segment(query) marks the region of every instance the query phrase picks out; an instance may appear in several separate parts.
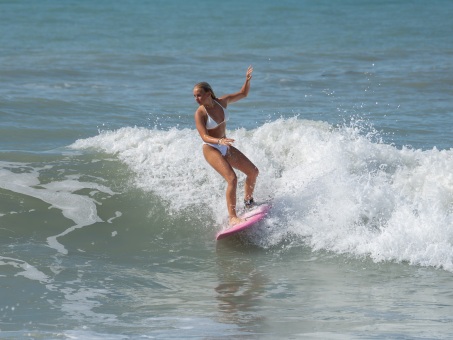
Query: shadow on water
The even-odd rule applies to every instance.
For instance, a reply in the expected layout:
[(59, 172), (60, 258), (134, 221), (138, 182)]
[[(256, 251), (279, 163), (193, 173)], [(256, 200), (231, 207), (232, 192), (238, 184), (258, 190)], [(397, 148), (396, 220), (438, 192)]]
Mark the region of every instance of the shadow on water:
[(267, 318), (264, 313), (260, 312), (264, 305), (264, 298), (269, 280), (265, 272), (259, 263), (260, 258), (263, 254), (263, 249), (249, 244), (239, 235), (217, 242), (216, 249), (216, 257), (218, 282), (215, 289), (219, 319), (218, 322), (237, 325), (241, 331), (254, 334), (261, 333)]

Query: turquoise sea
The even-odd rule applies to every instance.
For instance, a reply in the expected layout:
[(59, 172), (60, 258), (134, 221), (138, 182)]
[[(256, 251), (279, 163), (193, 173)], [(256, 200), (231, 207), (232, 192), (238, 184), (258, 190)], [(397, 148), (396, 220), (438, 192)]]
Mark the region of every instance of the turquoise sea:
[[(453, 134), (453, 2), (442, 0), (355, 0), (207, 1), (0, 0), (0, 293), (0, 339), (449, 339), (453, 337)], [(229, 107), (228, 137), (261, 169), (255, 195), (256, 200), (272, 200), (273, 206), (268, 219), (241, 235), (216, 242), (215, 235), (226, 222), (225, 183), (204, 160), (193, 118), (197, 105), (191, 92), (196, 82), (209, 81), (218, 96), (240, 90), (249, 64), (255, 68), (249, 97)], [(239, 173), (240, 199), (244, 177)]]

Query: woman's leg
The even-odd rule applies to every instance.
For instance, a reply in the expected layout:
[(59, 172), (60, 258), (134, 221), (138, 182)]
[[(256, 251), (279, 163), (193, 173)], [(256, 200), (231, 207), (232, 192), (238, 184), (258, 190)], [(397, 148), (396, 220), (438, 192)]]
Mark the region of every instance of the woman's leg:
[(236, 199), (237, 181), (237, 177), (232, 167), (217, 149), (205, 144), (203, 147), (203, 152), (204, 156), (207, 161), (227, 182), (226, 199), (229, 217), (229, 223), (232, 225), (237, 223), (241, 220), (237, 217), (236, 208)]
[(257, 178), (259, 174), (259, 170), (243, 153), (234, 147), (230, 146), (228, 154), (227, 152), (226, 158), (230, 165), (236, 169), (240, 170), (242, 172), (246, 175), (246, 178), (244, 190), (244, 199), (247, 200), (253, 198), (253, 194)]

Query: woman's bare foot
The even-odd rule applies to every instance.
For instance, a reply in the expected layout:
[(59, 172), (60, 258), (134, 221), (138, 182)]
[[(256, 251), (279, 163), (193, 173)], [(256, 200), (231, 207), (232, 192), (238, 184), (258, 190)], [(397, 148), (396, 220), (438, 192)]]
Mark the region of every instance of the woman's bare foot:
[(231, 227), (242, 222), (244, 220), (238, 217), (230, 217), (229, 220), (229, 226)]

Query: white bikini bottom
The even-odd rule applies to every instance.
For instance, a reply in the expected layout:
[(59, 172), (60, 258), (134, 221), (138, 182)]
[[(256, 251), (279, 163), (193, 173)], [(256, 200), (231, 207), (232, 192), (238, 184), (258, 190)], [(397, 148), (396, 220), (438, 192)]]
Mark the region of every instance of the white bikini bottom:
[(222, 155), (222, 156), (226, 156), (228, 150), (228, 146), (224, 145), (209, 143), (205, 143), (205, 142), (202, 144), (206, 144), (210, 146), (211, 146), (216, 149), (219, 150)]

